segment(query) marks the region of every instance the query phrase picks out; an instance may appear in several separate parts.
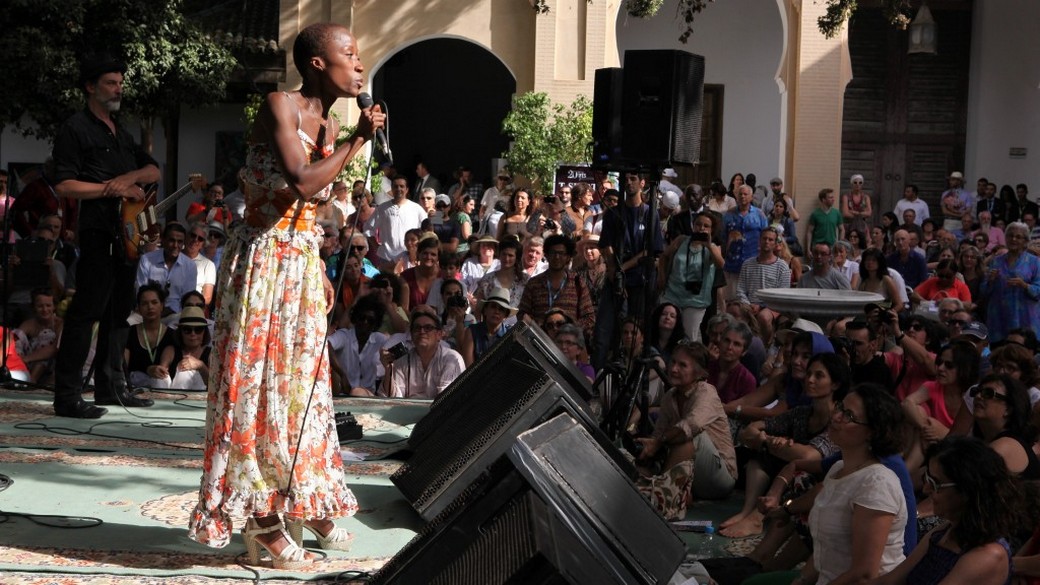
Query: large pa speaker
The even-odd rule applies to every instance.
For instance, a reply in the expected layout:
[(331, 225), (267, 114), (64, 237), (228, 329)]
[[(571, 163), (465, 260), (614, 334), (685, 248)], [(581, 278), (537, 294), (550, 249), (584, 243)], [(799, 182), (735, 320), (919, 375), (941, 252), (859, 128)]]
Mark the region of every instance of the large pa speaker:
[(592, 132), (593, 146), (593, 167), (615, 170), (622, 161), (622, 134), (621, 129), (623, 72), (622, 68), (604, 68), (595, 70)]
[(452, 585), (537, 584), (633, 584), (668, 583), (685, 555), (684, 543), (635, 488), (627, 476), (602, 449), (581, 424), (566, 415), (560, 415), (517, 437), (507, 456), (512, 469), (492, 483), (468, 491), (430, 523), (374, 576), (373, 583), (422, 583)]
[(431, 520), (475, 483), (487, 480), (495, 465), (508, 451), (516, 436), (562, 412), (567, 413), (582, 424), (621, 469), (634, 479), (636, 471), (599, 427), (585, 399), (591, 394), (589, 382), (539, 328), (519, 322), (481, 358), (437, 397), (426, 416), (417, 423), (409, 438), (412, 455), (390, 478), (423, 519)]
[(674, 50), (630, 50), (625, 53), (623, 84), (622, 154), (625, 159), (645, 166), (662, 168), (677, 165), (693, 165), (699, 162), (703, 98), (704, 58), (684, 51)]

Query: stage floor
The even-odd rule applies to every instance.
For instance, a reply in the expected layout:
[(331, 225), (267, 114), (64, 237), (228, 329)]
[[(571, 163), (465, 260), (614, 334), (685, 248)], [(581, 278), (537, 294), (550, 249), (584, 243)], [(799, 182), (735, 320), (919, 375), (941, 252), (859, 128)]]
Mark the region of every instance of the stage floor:
[[(157, 404), (149, 409), (109, 408), (109, 414), (95, 421), (53, 417), (50, 392), (0, 389), (0, 473), (10, 478), (11, 483), (0, 494), (0, 585), (59, 583), (119, 585), (160, 582), (186, 584), (253, 582), (254, 574), (236, 563), (245, 559), (242, 538), (237, 535), (226, 549), (210, 549), (186, 537), (187, 518), (197, 499), (205, 414), (204, 393), (148, 394)], [(374, 572), (399, 551), (424, 524), (388, 478), (402, 463), (393, 454), (403, 448), (412, 427), (428, 410), (428, 402), (378, 399), (336, 399), (337, 411), (351, 411), (365, 430), (365, 439), (343, 446), (365, 460), (345, 461), (348, 482), (362, 507), (357, 515), (340, 523), (357, 536), (350, 553), (332, 552), (308, 571), (289, 572), (260, 569), (260, 577), (268, 583), (313, 582), (344, 583), (351, 571)], [(687, 518), (719, 521), (739, 509), (739, 492), (727, 501), (698, 503), (691, 508)], [(749, 550), (752, 541), (717, 538), (714, 545), (720, 557)], [(688, 544), (698, 545), (699, 534), (682, 533)]]

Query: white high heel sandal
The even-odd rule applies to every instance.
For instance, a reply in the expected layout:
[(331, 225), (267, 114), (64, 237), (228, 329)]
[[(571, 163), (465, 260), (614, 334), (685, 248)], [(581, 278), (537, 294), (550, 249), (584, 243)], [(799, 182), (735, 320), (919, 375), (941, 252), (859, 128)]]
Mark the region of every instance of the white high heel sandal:
[[(271, 558), (271, 564), (274, 569), (283, 570), (301, 570), (309, 567), (314, 564), (314, 559), (308, 558), (307, 553), (285, 530), (281, 522), (267, 527), (261, 526), (250, 516), (242, 530), (250, 563), (254, 565), (261, 565), (261, 549), (266, 550)], [(258, 538), (260, 535), (280, 532), (287, 544), (277, 557), (269, 547)]]
[(303, 539), (303, 529), (305, 528), (317, 539), (319, 546), (322, 550), (349, 551), (352, 545), (354, 535), (343, 528), (339, 527), (334, 527), (332, 531), (326, 535), (322, 535), (317, 529), (307, 525), (305, 521), (301, 520), (286, 518), (286, 527), (291, 537), (297, 545), (302, 547)]

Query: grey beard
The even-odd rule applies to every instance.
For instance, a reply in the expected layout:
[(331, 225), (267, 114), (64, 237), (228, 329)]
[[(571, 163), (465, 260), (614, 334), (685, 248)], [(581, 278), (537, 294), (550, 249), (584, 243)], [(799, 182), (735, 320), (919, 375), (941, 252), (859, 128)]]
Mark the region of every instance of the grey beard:
[(109, 100), (104, 103), (106, 107), (110, 113), (117, 112), (120, 110), (121, 100)]

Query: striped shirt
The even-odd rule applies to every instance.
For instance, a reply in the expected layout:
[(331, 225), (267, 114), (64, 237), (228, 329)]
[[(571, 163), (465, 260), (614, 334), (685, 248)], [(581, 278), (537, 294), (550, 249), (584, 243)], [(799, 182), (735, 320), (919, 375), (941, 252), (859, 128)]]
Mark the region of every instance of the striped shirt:
[(791, 270), (788, 264), (780, 258), (776, 258), (770, 263), (760, 263), (757, 256), (747, 260), (742, 264), (737, 285), (737, 298), (741, 303), (761, 304), (757, 294), (759, 290), (769, 288), (790, 288), (791, 280)]

